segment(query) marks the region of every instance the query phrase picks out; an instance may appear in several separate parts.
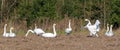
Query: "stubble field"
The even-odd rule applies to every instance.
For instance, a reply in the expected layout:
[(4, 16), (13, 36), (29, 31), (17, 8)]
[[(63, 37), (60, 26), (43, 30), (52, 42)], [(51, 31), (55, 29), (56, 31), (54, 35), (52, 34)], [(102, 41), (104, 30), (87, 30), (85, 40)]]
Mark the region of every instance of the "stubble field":
[(0, 50), (119, 50), (120, 48), (120, 35), (119, 33), (116, 35), (112, 37), (107, 37), (103, 35), (105, 34), (99, 33), (100, 35), (100, 37), (86, 37), (89, 35), (87, 31), (86, 33), (78, 33), (70, 34), (69, 36), (62, 34), (58, 34), (56, 38), (46, 38), (39, 36), (34, 35), (36, 34), (31, 34), (27, 37), (21, 36), (16, 35), (18, 36), (14, 38), (6, 38), (1, 36), (0, 39)]

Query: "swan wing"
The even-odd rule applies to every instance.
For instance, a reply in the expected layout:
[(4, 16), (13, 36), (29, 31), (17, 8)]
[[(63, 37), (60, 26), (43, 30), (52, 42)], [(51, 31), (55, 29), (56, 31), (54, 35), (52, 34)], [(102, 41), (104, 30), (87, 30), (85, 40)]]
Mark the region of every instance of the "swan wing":
[(34, 29), (34, 31), (36, 34), (40, 34), (45, 33), (42, 29)]
[(92, 25), (88, 27), (88, 29), (92, 34), (96, 34), (96, 30), (97, 31), (95, 26), (93, 25)]
[(45, 33), (41, 35), (44, 37), (55, 37), (53, 33)]
[(94, 25), (96, 26), (96, 29), (98, 33), (100, 31), (100, 27), (99, 24), (100, 26), (100, 21), (98, 20), (97, 19)]
[(107, 30), (105, 34), (107, 36), (109, 36), (109, 32)]
[(15, 33), (12, 33), (8, 36), (13, 37), (17, 36), (16, 35)]
[(73, 30), (70, 28), (66, 28), (65, 31), (67, 33), (69, 33)]
[(9, 33), (5, 33), (4, 35), (3, 33), (3, 37), (9, 37)]
[(93, 24), (89, 23), (85, 26), (83, 27), (86, 28), (92, 25)]
[(109, 36), (113, 36), (115, 34), (111, 31), (109, 31)]
[(98, 20), (96, 20), (95, 24), (98, 25), (100, 24), (100, 21)]

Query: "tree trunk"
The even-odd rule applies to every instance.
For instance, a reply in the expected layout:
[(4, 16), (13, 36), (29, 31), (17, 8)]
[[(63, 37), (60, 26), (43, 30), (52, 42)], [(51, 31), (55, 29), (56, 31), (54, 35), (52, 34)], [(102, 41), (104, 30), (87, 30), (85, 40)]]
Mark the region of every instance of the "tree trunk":
[(85, 10), (86, 6), (86, 0), (84, 0), (84, 6), (83, 10), (84, 14), (84, 18), (86, 18)]
[[(4, 11), (5, 13), (5, 6), (6, 8), (5, 4), (5, 0), (0, 0), (2, 1), (1, 4), (1, 17), (0, 18), (3, 19), (5, 16)], [(2, 22), (3, 20), (0, 21)]]
[(6, 0), (2, 0), (1, 5), (1, 18), (3, 15), (4, 5), (5, 1)]
[(106, 19), (106, 10), (104, 9), (106, 9), (105, 5), (106, 7), (105, 0), (104, 1), (104, 6), (103, 4), (104, 7), (103, 12), (104, 10), (103, 14), (104, 12), (104, 27), (105, 29)]

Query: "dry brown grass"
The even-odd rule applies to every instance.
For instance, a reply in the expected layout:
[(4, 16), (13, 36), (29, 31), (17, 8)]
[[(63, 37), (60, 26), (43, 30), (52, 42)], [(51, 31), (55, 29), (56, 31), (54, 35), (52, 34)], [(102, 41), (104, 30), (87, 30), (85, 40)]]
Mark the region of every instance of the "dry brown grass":
[(88, 31), (83, 31), (85, 32), (72, 33), (71, 35), (67, 36), (64, 34), (58, 34), (56, 38), (44, 38), (40, 36), (37, 36), (33, 34), (31, 34), (27, 37), (25, 37), (21, 35), (20, 35), (15, 38), (8, 38), (0, 37), (0, 50), (119, 50), (120, 48), (120, 37), (119, 39), (120, 34), (118, 34), (112, 37), (108, 37), (104, 36), (105, 35), (101, 33), (103, 32), (98, 33), (100, 34), (100, 37), (87, 37), (88, 34), (89, 36)]
[[(80, 19), (71, 19), (72, 25), (71, 25), (73, 29), (72, 34), (68, 36), (66, 36), (64, 31), (67, 26), (68, 28), (68, 22), (69, 18), (66, 18), (59, 21), (55, 21), (51, 22), (50, 21), (46, 21), (45, 24), (41, 24), (38, 22), (34, 22), (37, 23), (38, 27), (42, 28), (46, 32), (53, 32), (52, 29), (52, 24), (54, 23), (58, 24), (56, 26), (57, 33), (57, 37), (55, 38), (44, 38), (40, 36), (37, 36), (33, 34), (32, 33), (27, 36), (29, 37), (24, 37), (24, 36), (28, 29), (26, 26), (26, 21), (23, 21), (19, 23), (10, 23), (8, 22), (2, 23), (0, 28), (1, 32), (0, 32), (2, 36), (4, 24), (7, 23), (8, 25), (7, 29), (8, 31), (6, 32), (9, 32), (9, 29), (12, 25), (15, 29), (14, 31), (17, 35), (17, 37), (13, 38), (5, 38), (1, 36), (0, 37), (0, 50), (119, 50), (120, 48), (120, 40), (119, 35), (120, 37), (120, 31), (119, 31), (120, 29), (114, 30), (113, 31), (115, 34), (115, 36), (111, 37), (107, 37), (103, 34), (106, 32), (106, 29), (101, 29), (101, 30), (98, 34), (101, 36), (97, 38), (98, 37), (86, 37), (89, 35), (89, 31), (88, 30), (83, 28), (84, 24), (84, 21)], [(30, 28), (30, 29), (34, 29), (34, 24), (32, 24)]]
[[(1, 32), (0, 32), (2, 35), (5, 22), (7, 24), (8, 24), (7, 28), (7, 32), (9, 32), (10, 27), (14, 27), (14, 28), (13, 32), (17, 33), (19, 35), (24, 35), (27, 31), (29, 29), (34, 29), (34, 24), (37, 24), (38, 27), (41, 28), (46, 32), (53, 32), (53, 28), (52, 27), (53, 23), (54, 23), (58, 24), (56, 26), (56, 30), (58, 33), (59, 34), (65, 34), (65, 30), (68, 26), (68, 23), (69, 19), (71, 19), (71, 21), (72, 33), (86, 32), (86, 29), (83, 28), (85, 24), (88, 24), (83, 20), (85, 19), (82, 19), (70, 18), (66, 16), (64, 17), (66, 18), (59, 20), (53, 20), (49, 21), (49, 18), (45, 18), (44, 20), (42, 19), (38, 19), (32, 24), (31, 25), (28, 29), (27, 26), (27, 22), (25, 20), (21, 21), (15, 20), (9, 20), (11, 21), (7, 20), (3, 23), (2, 22), (0, 26), (1, 30), (0, 28)], [(103, 34), (104, 31), (105, 33), (105, 29), (101, 26), (102, 29), (101, 30), (100, 34)], [(115, 34), (118, 34), (119, 33), (119, 29), (115, 30), (114, 29)], [(42, 24), (41, 21), (41, 20), (43, 20)]]

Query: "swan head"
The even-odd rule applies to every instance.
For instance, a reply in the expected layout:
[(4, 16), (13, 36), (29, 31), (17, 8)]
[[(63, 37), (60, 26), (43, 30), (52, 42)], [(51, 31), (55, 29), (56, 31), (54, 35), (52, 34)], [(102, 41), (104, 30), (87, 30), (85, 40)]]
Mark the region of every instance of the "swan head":
[(52, 25), (57, 25), (55, 23)]
[(85, 19), (85, 21), (89, 21), (89, 19)]
[(7, 24), (4, 25), (7, 26)]
[(114, 25), (109, 26), (112, 28), (113, 26)]

